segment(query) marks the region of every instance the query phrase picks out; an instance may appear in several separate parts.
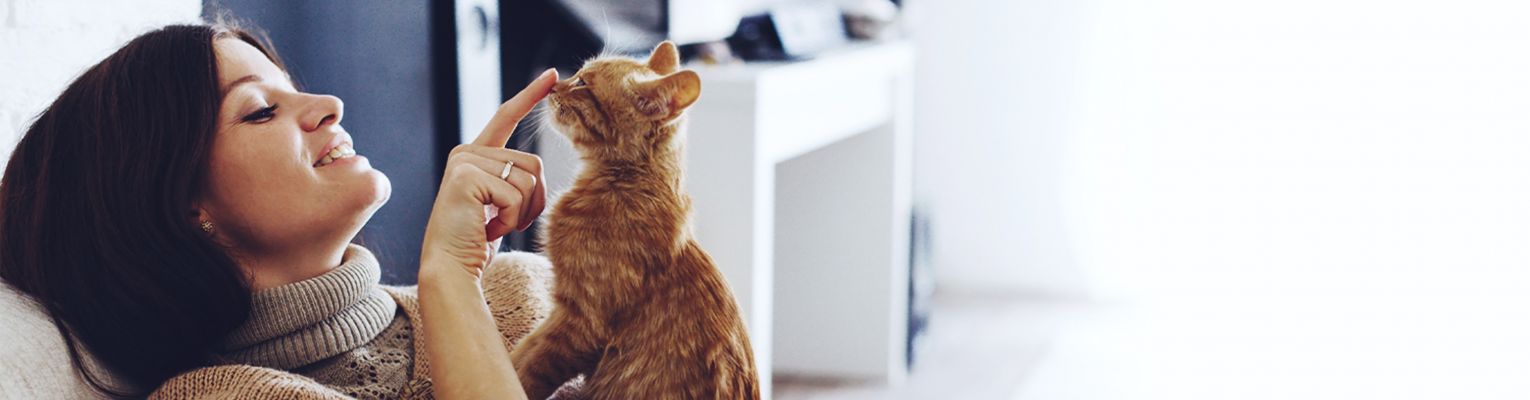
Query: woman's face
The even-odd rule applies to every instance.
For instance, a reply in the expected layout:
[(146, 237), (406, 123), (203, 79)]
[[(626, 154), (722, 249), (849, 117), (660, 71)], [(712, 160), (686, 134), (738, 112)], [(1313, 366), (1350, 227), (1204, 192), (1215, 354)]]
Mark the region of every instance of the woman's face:
[(220, 84), (224, 94), (210, 163), (208, 191), (199, 203), (201, 218), (213, 222), (217, 236), (245, 255), (265, 256), (342, 250), (371, 216), (390, 197), (391, 183), (380, 171), (373, 169), (366, 158), (349, 150), (364, 151), (341, 126), (344, 105), (337, 97), (297, 92), (287, 75), (258, 49), (239, 39), (220, 39), (215, 42)]

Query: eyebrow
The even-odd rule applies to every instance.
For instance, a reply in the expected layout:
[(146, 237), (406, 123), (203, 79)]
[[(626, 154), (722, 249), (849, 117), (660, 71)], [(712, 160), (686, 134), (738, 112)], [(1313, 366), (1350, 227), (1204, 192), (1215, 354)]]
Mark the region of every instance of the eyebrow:
[(242, 84), (261, 81), (262, 79), (259, 75), (251, 74), (240, 78), (232, 82), (221, 90), (225, 96), (235, 88)]

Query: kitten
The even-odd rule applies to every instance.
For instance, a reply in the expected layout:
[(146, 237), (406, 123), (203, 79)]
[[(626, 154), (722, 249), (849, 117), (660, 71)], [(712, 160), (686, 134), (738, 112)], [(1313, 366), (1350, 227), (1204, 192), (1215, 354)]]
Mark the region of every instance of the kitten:
[(690, 198), (681, 188), (683, 111), (698, 99), (701, 81), (695, 71), (676, 71), (679, 59), (675, 45), (665, 41), (644, 61), (614, 57), (590, 60), (577, 74), (557, 84), (549, 96), (552, 122), (573, 142), (585, 164), (573, 187), (556, 202), (547, 227), (545, 248), (554, 266), (554, 311), (511, 355), (530, 399), (544, 399), (572, 377), (585, 375), (581, 395), (593, 399), (759, 399), (760, 393), (750, 342), (732, 293), (710, 256), (695, 242), (689, 226)]

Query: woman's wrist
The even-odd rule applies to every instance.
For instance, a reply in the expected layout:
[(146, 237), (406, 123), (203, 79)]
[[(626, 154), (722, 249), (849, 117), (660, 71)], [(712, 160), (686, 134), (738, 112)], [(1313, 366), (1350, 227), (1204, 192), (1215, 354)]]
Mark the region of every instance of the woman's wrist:
[(428, 248), (420, 254), (419, 278), (423, 281), (428, 276), (432, 278), (441, 277), (448, 277), (452, 278), (465, 277), (475, 280), (481, 276), (491, 259), (492, 254), (487, 247), (475, 250), (453, 250), (437, 248)]
[(479, 278), (460, 268), (426, 268), (422, 267), (418, 274), (418, 285), (423, 288), (450, 287), (463, 287), (467, 285), (477, 286)]

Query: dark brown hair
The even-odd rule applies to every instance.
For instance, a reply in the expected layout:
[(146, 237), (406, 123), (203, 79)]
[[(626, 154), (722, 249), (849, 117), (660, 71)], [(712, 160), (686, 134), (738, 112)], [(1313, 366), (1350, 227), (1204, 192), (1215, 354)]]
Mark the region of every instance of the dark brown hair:
[[(221, 340), (245, 321), (249, 313), (251, 293), (247, 277), (227, 250), (200, 229), (193, 214), (194, 202), (206, 187), (208, 166), (222, 100), (214, 41), (225, 37), (244, 41), (261, 50), (279, 66), (283, 65), (263, 40), (230, 24), (173, 25), (141, 35), (79, 76), (29, 127), (12, 154), (0, 183), (0, 277), (42, 304), (68, 342), (72, 362), (91, 386), (117, 396), (142, 396), (178, 373), (212, 363)], [(84, 368), (80, 346), (115, 374), (143, 392), (117, 390)]]

